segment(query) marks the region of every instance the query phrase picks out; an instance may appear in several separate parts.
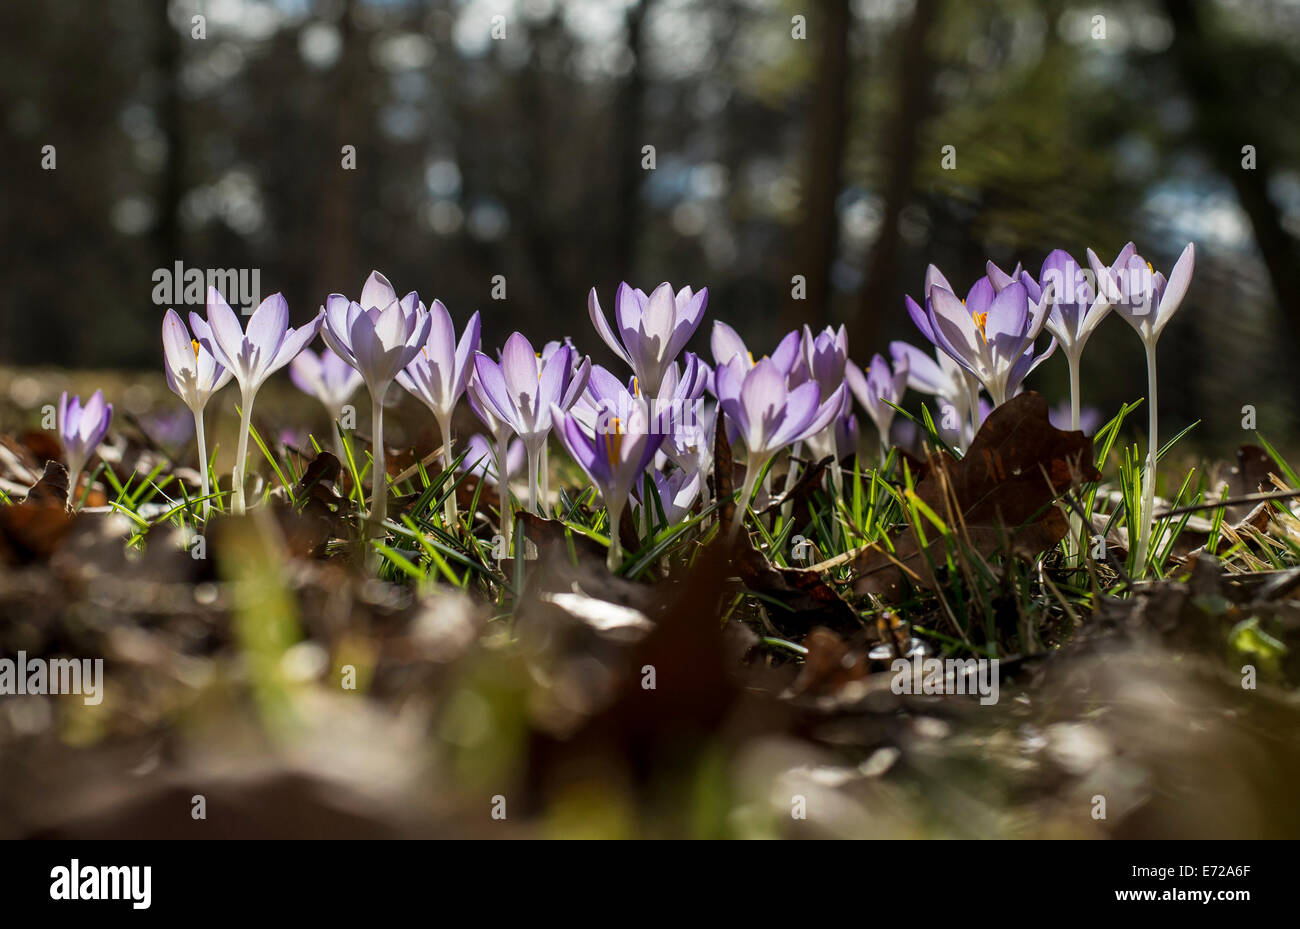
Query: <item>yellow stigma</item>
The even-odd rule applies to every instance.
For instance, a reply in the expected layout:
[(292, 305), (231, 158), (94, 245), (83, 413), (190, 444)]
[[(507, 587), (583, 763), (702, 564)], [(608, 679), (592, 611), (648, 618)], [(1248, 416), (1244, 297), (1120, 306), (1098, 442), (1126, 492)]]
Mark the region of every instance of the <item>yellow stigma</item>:
[(751, 368), (755, 363), (752, 351), (747, 351), (747, 353)]
[(640, 396), (639, 391), (639, 380), (635, 375), (632, 380), (633, 394), (636, 398)]
[(982, 338), (987, 342), (987, 336), (985, 330), (988, 312), (973, 314), (973, 319), (976, 324)]
[(196, 340), (192, 340), (192, 346), (197, 360), (199, 356), (200, 352), (200, 343)]
[(1148, 261), (1147, 264), (1148, 269), (1150, 273), (1154, 274), (1155, 273), (1154, 268), (1151, 262)]
[(623, 437), (621, 430), (621, 420), (616, 417), (610, 420), (610, 428), (605, 435), (605, 445), (607, 460), (611, 462), (617, 461), (620, 453)]

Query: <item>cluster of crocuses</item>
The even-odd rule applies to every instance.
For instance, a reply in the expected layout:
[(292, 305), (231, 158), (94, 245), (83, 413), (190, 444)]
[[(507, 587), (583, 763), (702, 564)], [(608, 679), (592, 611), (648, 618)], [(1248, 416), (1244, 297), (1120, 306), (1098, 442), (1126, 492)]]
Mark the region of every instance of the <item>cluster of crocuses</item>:
[[(708, 495), (716, 426), (722, 413), (731, 443), (742, 445), (745, 470), (740, 499), (747, 508), (778, 453), (789, 451), (788, 487), (801, 460), (845, 457), (858, 451), (859, 429), (852, 401), (855, 396), (876, 427), (883, 458), (894, 415), (907, 386), (937, 398), (952, 444), (966, 445), (988, 410), (1018, 393), (1026, 376), (1061, 346), (1070, 367), (1072, 429), (1079, 421), (1079, 362), (1085, 343), (1112, 308), (1133, 325), (1147, 346), (1149, 376), (1150, 437), (1144, 513), (1150, 513), (1156, 443), (1155, 341), (1186, 293), (1195, 256), (1189, 244), (1166, 281), (1129, 244), (1109, 266), (1088, 250), (1089, 272), (1059, 249), (1048, 256), (1037, 279), (1019, 267), (1008, 275), (991, 262), (963, 299), (933, 265), (927, 273), (923, 306), (909, 297), (906, 309), (934, 350), (932, 355), (903, 342), (891, 343), (892, 365), (877, 354), (864, 370), (849, 360), (845, 328), (792, 331), (758, 361), (734, 328), (715, 320), (710, 340), (713, 365), (684, 349), (703, 321), (709, 292), (662, 284), (649, 293), (622, 283), (615, 294), (612, 326), (592, 289), (587, 306), (595, 331), (627, 369), (621, 376), (593, 363), (568, 340), (549, 342), (538, 352), (523, 334), (513, 333), (494, 357), (481, 351), (479, 315), (473, 314), (459, 334), (441, 301), (427, 307), (413, 291), (400, 298), (386, 277), (372, 272), (356, 300), (334, 293), (306, 327), (290, 328), (287, 303), (278, 293), (262, 301), (245, 326), (216, 289), (208, 290), (207, 319), (190, 312), (189, 327), (170, 309), (161, 326), (168, 383), (195, 417), (205, 515), (211, 498), (203, 417), (209, 398), (232, 379), (239, 385), (241, 426), (232, 480), (231, 509), (243, 512), (248, 434), (257, 391), (274, 372), (288, 365), (294, 384), (317, 397), (335, 420), (362, 383), (370, 394), (372, 418), (372, 479), (369, 514), (374, 534), (382, 533), (389, 490), (383, 436), (383, 409), (394, 381), (425, 404), (441, 429), (443, 468), (456, 462), (451, 417), (463, 396), (486, 429), (468, 439), (461, 464), (498, 489), (503, 532), (510, 538), (510, 480), (527, 466), (527, 508), (539, 514), (548, 506), (548, 443), (552, 433), (595, 485), (608, 512), (609, 566), (621, 564), (620, 522), (629, 506), (646, 528), (679, 522)], [(60, 426), (74, 480), (106, 431), (111, 410), (98, 392), (83, 408), (75, 397), (60, 406)], [(457, 522), (455, 494), (446, 494), (447, 525)], [(319, 333), (327, 346), (320, 355), (306, 349)], [(838, 496), (843, 473), (837, 466), (828, 470)], [(1041, 352), (1034, 344), (1044, 329), (1053, 337)], [(1149, 524), (1138, 542), (1144, 554)]]
[[(1088, 248), (1086, 272), (1066, 251), (1055, 250), (1046, 257), (1037, 280), (1018, 265), (1010, 275), (991, 262), (963, 299), (936, 267), (930, 266), (925, 279), (924, 308), (910, 297), (905, 300), (910, 317), (935, 350), (934, 358), (906, 343), (896, 342), (890, 346), (896, 365), (908, 371), (908, 385), (938, 398), (950, 429), (969, 418), (969, 440), (986, 412), (980, 390), (986, 391), (995, 408), (1017, 393), (1025, 377), (1060, 347), (1067, 358), (1070, 379), (1071, 429), (1080, 428), (1080, 362), (1086, 342), (1112, 308), (1139, 333), (1146, 351), (1148, 382), (1148, 449), (1142, 483), (1143, 502), (1134, 564), (1144, 567), (1150, 541), (1158, 448), (1156, 358), (1156, 341), (1187, 293), (1194, 267), (1194, 245), (1188, 243), (1167, 278), (1140, 256), (1130, 241), (1109, 266)], [(1044, 329), (1052, 336), (1046, 350), (1038, 351), (1034, 343)]]

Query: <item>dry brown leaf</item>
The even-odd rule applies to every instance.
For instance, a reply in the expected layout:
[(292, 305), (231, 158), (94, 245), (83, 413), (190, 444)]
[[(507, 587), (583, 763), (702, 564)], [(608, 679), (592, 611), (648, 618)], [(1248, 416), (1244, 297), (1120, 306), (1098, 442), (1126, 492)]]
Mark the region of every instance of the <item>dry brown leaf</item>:
[[(1058, 542), (1068, 532), (1068, 519), (1052, 502), (1073, 484), (1101, 480), (1093, 463), (1092, 440), (1081, 432), (1060, 431), (1049, 422), (1047, 402), (1036, 392), (1026, 392), (993, 411), (981, 427), (965, 456), (959, 460), (944, 452), (930, 455), (930, 472), (914, 487), (917, 498), (947, 522), (956, 526), (975, 550), (986, 556), (1008, 545), (1013, 553), (1032, 558)], [(934, 584), (921, 542), (910, 525), (895, 530), (892, 553), (877, 544), (854, 558), (855, 593), (896, 597), (905, 575), (926, 586)], [(925, 549), (940, 550), (944, 543), (935, 530), (927, 534)]]

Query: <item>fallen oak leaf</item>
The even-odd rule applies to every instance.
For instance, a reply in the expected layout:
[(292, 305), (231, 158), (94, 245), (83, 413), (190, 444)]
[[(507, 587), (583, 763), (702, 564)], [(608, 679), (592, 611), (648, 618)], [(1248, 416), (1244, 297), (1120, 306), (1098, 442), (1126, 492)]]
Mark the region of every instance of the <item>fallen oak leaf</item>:
[[(931, 453), (930, 472), (913, 488), (914, 500), (948, 522), (981, 555), (990, 555), (1004, 547), (1022, 557), (1034, 557), (1059, 542), (1068, 532), (1068, 519), (1053, 501), (1074, 484), (1101, 480), (1093, 463), (1092, 440), (1081, 432), (1059, 430), (1049, 422), (1046, 401), (1036, 392), (1026, 392), (995, 409), (980, 428), (965, 456), (959, 460), (946, 452)], [(936, 583), (929, 569), (930, 553), (942, 549), (944, 539), (921, 539), (911, 524), (897, 528), (889, 540), (893, 548), (876, 544), (859, 553), (850, 563), (857, 576), (854, 593), (897, 597), (904, 576), (929, 587)]]
[(66, 537), (73, 523), (73, 518), (68, 510), (68, 475), (65, 467), (57, 461), (46, 461), (43, 475), (20, 504), (0, 507), (0, 563), (15, 565), (46, 560)]
[(24, 502), (35, 506), (66, 508), (69, 504), (69, 475), (67, 469), (58, 460), (47, 460), (41, 477), (28, 493)]
[(342, 474), (341, 464), (334, 454), (322, 451), (313, 459), (293, 488), (292, 498), (298, 502), (296, 513), (288, 509), (282, 510), (280, 523), (289, 548), (296, 556), (322, 558), (331, 539), (345, 537), (347, 524), (342, 511), (343, 499), (334, 486)]

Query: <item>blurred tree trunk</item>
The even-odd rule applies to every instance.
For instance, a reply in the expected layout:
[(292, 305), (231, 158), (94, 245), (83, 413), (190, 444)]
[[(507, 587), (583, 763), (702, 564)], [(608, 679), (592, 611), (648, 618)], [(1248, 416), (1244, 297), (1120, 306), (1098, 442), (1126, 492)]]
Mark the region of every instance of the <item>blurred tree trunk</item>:
[[(1285, 327), (1293, 345), (1300, 346), (1300, 243), (1285, 230), (1278, 209), (1267, 194), (1268, 174), (1264, 168), (1249, 170), (1242, 167), (1242, 146), (1250, 144), (1258, 146), (1275, 135), (1276, 129), (1256, 124), (1252, 118), (1253, 108), (1241, 99), (1248, 91), (1239, 89), (1211, 32), (1202, 27), (1199, 4), (1185, 0), (1165, 0), (1165, 10), (1175, 28), (1172, 51), (1195, 110), (1194, 131), (1220, 172), (1232, 183), (1239, 203), (1248, 216), (1259, 251), (1270, 276)], [(1257, 153), (1262, 163), (1267, 163), (1268, 152)]]
[(929, 110), (932, 68), (926, 53), (927, 40), (936, 18), (937, 0), (916, 0), (911, 20), (902, 38), (896, 114), (886, 136), (888, 156), (885, 175), (885, 201), (879, 235), (871, 250), (857, 314), (850, 321), (850, 343), (859, 355), (881, 349), (879, 342), (882, 333), (881, 314), (902, 312), (902, 290), (897, 278), (896, 265), (900, 249), (898, 225), (900, 216), (912, 196), (912, 181), (920, 131)]
[[(358, 176), (379, 154), (363, 145), (363, 137), (368, 141), (374, 137), (362, 130), (363, 118), (359, 112), (368, 86), (365, 36), (359, 35), (354, 18), (357, 0), (345, 0), (338, 21), (341, 44), (340, 56), (333, 74), (333, 107), (332, 146), (324, 153), (322, 179), (317, 200), (319, 249), (313, 291), (322, 298), (329, 293), (344, 293), (358, 297), (362, 279), (356, 266), (355, 245), (361, 232), (357, 216)], [(342, 148), (346, 145), (355, 146), (357, 170), (345, 170), (342, 166)]]
[(551, 156), (558, 141), (554, 138), (556, 121), (552, 116), (553, 83), (561, 79), (547, 68), (548, 49), (557, 47), (564, 34), (561, 9), (557, 8), (532, 31), (533, 49), (524, 73), (528, 75), (520, 90), (521, 116), (525, 126), (527, 142), (524, 165), (528, 182), (517, 194), (519, 203), (510, 213), (520, 215), (525, 247), (533, 280), (542, 306), (556, 308), (570, 305), (567, 301), (578, 299), (565, 284), (568, 268), (564, 266), (562, 243), (556, 232), (562, 212), (557, 208), (551, 174), (554, 162)]
[(627, 46), (634, 56), (633, 65), (617, 97), (616, 116), (618, 123), (617, 145), (620, 152), (615, 207), (609, 214), (612, 222), (614, 267), (619, 280), (637, 284), (633, 281), (641, 218), (641, 186), (645, 172), (641, 166), (641, 148), (647, 141), (644, 137), (644, 111), (646, 87), (644, 26), (651, 0), (644, 0), (629, 7), (626, 14)]
[(180, 94), (181, 36), (168, 17), (169, 0), (156, 0), (155, 4), (159, 30), (155, 55), (159, 95), (157, 103), (158, 124), (166, 145), (166, 159), (162, 174), (158, 196), (157, 222), (153, 230), (157, 267), (170, 269), (176, 260), (184, 260), (180, 238), (179, 211), (184, 192), (184, 179), (186, 148)]
[(803, 275), (806, 281), (806, 300), (785, 299), (785, 330), (807, 323), (819, 328), (831, 320), (832, 275), (838, 248), (838, 220), (836, 205), (841, 186), (848, 129), (851, 73), (849, 48), (852, 22), (850, 0), (820, 0), (821, 18), (809, 25), (820, 40), (809, 44), (818, 55), (809, 122), (803, 185), (803, 214), (795, 250), (796, 264), (793, 273)]

